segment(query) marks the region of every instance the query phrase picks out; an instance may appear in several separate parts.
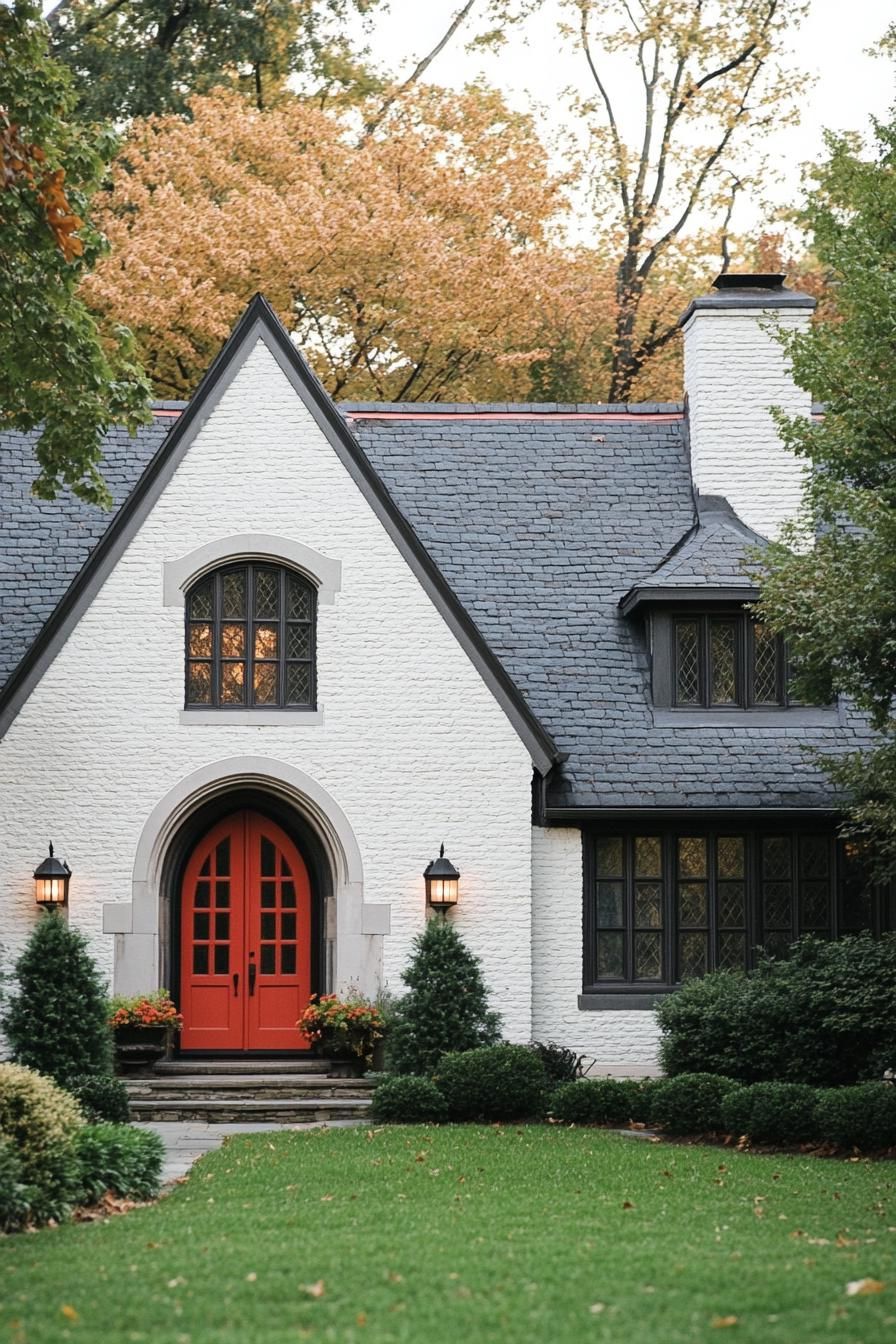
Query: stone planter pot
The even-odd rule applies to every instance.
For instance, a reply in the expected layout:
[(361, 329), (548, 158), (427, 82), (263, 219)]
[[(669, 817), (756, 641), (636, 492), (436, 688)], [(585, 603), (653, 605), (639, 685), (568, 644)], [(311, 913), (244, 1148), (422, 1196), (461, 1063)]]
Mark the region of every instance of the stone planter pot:
[(358, 1078), (363, 1076), (366, 1070), (366, 1065), (363, 1059), (356, 1056), (336, 1058), (330, 1058), (327, 1076), (331, 1078)]
[(163, 1026), (151, 1026), (145, 1027), (126, 1026), (114, 1028), (114, 1043), (117, 1071), (124, 1073), (147, 1068), (161, 1059), (171, 1057), (173, 1041), (173, 1034), (170, 1028)]

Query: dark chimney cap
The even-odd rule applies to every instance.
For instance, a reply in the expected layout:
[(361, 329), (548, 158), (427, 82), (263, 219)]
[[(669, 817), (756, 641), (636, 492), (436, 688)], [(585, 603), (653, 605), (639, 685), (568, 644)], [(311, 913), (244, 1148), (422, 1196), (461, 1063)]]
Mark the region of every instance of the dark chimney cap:
[(713, 283), (713, 287), (719, 290), (738, 289), (752, 289), (773, 290), (782, 288), (785, 278), (785, 274), (739, 274), (727, 272), (718, 276)]

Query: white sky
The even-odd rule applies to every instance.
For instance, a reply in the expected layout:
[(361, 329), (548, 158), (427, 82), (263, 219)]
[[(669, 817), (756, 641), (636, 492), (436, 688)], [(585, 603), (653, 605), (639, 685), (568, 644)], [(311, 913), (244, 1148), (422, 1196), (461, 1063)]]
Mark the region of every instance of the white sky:
[[(801, 164), (821, 156), (823, 128), (867, 132), (870, 115), (885, 116), (894, 100), (892, 60), (865, 55), (896, 17), (895, 0), (811, 0), (809, 15), (792, 37), (787, 62), (815, 77), (814, 85), (807, 82), (800, 125), (776, 131), (769, 144), (783, 180), (769, 192), (781, 204), (793, 204), (798, 196)], [(427, 72), (434, 82), (459, 86), (479, 75), (503, 89), (513, 105), (523, 110), (540, 104), (546, 132), (561, 130), (568, 121), (560, 96), (563, 89), (573, 85), (591, 92), (581, 55), (560, 48), (555, 28), (556, 6), (547, 4), (538, 19), (528, 21), (525, 41), (516, 35), (498, 54), (465, 51), (462, 28)], [(404, 75), (409, 72), (418, 58), (433, 46), (461, 5), (461, 0), (389, 0), (388, 13), (376, 12), (368, 40), (373, 57)], [(623, 121), (640, 113), (640, 84), (633, 79), (619, 80), (617, 72), (613, 93)], [(758, 219), (756, 207), (743, 201), (734, 227), (754, 228)]]

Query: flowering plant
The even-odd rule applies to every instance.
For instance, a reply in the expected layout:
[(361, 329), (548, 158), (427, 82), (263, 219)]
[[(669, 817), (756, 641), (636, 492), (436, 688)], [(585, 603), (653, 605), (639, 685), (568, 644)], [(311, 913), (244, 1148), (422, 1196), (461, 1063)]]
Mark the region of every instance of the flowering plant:
[(368, 1065), (372, 1062), (374, 1043), (384, 1035), (385, 1022), (380, 1010), (373, 1004), (359, 995), (353, 995), (343, 999), (334, 994), (319, 996), (314, 994), (296, 1025), (321, 1052), (338, 1057), (355, 1056)]
[(120, 1027), (165, 1027), (177, 1031), (183, 1028), (183, 1020), (166, 989), (160, 989), (152, 993), (127, 997), (119, 996), (112, 999), (110, 1006), (109, 1026), (114, 1029)]

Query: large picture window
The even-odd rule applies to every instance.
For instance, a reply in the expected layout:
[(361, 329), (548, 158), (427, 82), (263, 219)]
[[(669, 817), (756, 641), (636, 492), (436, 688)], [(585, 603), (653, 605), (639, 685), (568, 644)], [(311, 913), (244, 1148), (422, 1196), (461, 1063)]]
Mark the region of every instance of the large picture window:
[(777, 955), (802, 934), (830, 937), (867, 928), (877, 932), (889, 925), (885, 893), (869, 888), (853, 855), (830, 832), (777, 830), (755, 831), (734, 827), (714, 830), (647, 828), (636, 831), (596, 832), (586, 838), (585, 987), (669, 986), (718, 968), (744, 969), (755, 963), (759, 945)]
[(313, 585), (295, 572), (269, 565), (246, 563), (224, 567), (203, 578), (191, 588), (186, 597), (186, 708), (313, 708), (315, 703), (315, 638), (316, 592)]

